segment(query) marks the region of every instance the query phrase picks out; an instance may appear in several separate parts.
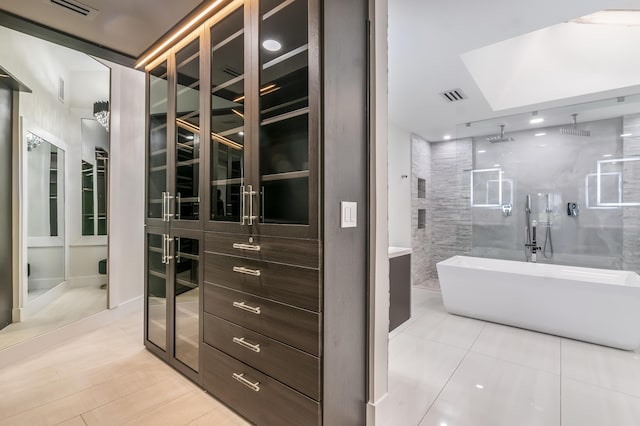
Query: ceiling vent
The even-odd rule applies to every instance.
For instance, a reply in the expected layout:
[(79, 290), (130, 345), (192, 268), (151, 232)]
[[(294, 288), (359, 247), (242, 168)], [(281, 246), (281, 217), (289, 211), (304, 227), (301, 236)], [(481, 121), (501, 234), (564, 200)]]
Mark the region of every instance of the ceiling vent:
[(441, 96), (448, 102), (456, 102), (461, 101), (467, 99), (467, 97), (462, 91), (462, 90), (458, 88), (459, 89), (453, 89), (440, 93)]
[(52, 4), (64, 8), (69, 11), (73, 12), (86, 17), (93, 18), (94, 15), (99, 12), (95, 9), (82, 3), (75, 0), (48, 0)]

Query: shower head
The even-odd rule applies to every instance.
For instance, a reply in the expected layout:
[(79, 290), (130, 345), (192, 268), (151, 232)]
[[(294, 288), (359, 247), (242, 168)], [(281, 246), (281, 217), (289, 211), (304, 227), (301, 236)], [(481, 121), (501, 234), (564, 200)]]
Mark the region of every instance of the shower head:
[(568, 128), (562, 128), (560, 129), (560, 133), (565, 135), (574, 136), (590, 137), (592, 135), (591, 134), (590, 130), (586, 130), (578, 129), (577, 126), (577, 113), (573, 113), (575, 114), (572, 114), (573, 123), (572, 127)]
[(494, 135), (487, 137), (487, 141), (494, 143), (507, 142), (514, 141), (515, 139), (511, 137), (505, 137), (504, 131), (505, 127), (504, 123), (503, 125), (500, 125), (500, 134), (498, 135)]

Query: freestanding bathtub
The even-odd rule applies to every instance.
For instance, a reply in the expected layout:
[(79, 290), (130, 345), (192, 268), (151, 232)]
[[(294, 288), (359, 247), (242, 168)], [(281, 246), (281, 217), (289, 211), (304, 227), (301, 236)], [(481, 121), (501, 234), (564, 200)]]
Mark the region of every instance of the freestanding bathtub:
[(532, 263), (460, 256), (454, 256), (437, 264), (444, 305), (449, 313), (480, 319), (627, 350), (637, 349), (640, 345), (640, 276), (634, 272), (621, 271)]

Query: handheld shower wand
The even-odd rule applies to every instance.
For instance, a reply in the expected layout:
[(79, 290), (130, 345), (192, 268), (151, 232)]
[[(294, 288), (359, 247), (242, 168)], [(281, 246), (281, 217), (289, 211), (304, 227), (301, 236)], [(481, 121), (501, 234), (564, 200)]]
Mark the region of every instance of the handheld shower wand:
[(529, 253), (528, 248), (531, 247), (531, 195), (527, 193), (525, 201), (525, 218), (526, 222), (525, 227), (525, 239), (524, 244), (525, 256), (525, 260), (529, 262)]
[[(547, 259), (552, 259), (554, 254), (551, 233), (551, 227), (552, 223), (551, 218), (552, 218), (553, 208), (551, 200), (551, 193), (546, 193), (546, 203), (545, 212), (547, 215), (547, 224), (545, 236), (545, 240), (542, 251), (543, 256)], [(547, 254), (547, 245), (549, 248), (549, 254)]]

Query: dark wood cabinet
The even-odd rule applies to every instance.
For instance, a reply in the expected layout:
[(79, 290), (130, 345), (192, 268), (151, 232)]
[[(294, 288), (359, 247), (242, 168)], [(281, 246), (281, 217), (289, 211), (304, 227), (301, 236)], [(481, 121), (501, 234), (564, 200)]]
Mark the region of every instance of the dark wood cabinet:
[(199, 382), (199, 373), (201, 369), (200, 342), (202, 338), (201, 326), (202, 310), (202, 247), (201, 234), (190, 230), (170, 230), (149, 227), (146, 234), (145, 344), (150, 350), (193, 380)]
[[(360, 109), (323, 119), (323, 97), (338, 80), (323, 82), (321, 17), (326, 3), (314, 0), (223, 0), (196, 28), (147, 65), (147, 281), (145, 297), (145, 343), (148, 348), (247, 419), (259, 425), (361, 424), (364, 420), (366, 353), (366, 226), (361, 212), (359, 229), (339, 230), (334, 214), (324, 213), (339, 197), (364, 202), (366, 186), (365, 96), (366, 83), (364, 18), (357, 25), (361, 52), (349, 59), (335, 46), (324, 55), (337, 58), (334, 65), (323, 65), (333, 76), (335, 64), (360, 73), (349, 81), (355, 86), (339, 95), (347, 100), (361, 99)], [(339, 159), (326, 156), (322, 142), (325, 129), (352, 129), (358, 130), (335, 145), (354, 161), (344, 191), (333, 183), (322, 190), (321, 179), (327, 172), (333, 181)], [(327, 250), (340, 255), (341, 265), (324, 261)], [(328, 305), (338, 314), (324, 316)], [(338, 235), (350, 243), (337, 245)], [(339, 26), (350, 34), (351, 27)]]

